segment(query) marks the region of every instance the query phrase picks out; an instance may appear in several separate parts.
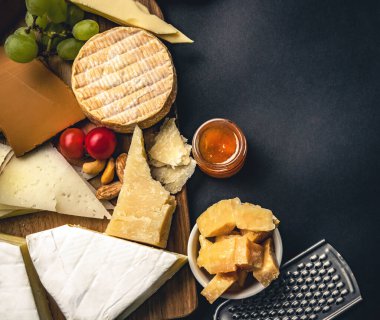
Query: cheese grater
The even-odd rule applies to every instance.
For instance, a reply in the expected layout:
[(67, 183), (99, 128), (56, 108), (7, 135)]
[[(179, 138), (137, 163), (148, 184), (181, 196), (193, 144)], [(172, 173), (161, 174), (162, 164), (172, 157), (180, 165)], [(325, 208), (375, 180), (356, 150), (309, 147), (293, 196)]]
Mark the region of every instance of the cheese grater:
[(330, 320), (362, 300), (359, 288), (351, 269), (339, 253), (329, 244), (322, 240), (284, 264), (281, 268), (281, 276), (265, 290), (251, 298), (239, 300), (227, 300), (218, 307), (214, 316), (214, 320), (238, 320), (242, 319), (253, 320)]

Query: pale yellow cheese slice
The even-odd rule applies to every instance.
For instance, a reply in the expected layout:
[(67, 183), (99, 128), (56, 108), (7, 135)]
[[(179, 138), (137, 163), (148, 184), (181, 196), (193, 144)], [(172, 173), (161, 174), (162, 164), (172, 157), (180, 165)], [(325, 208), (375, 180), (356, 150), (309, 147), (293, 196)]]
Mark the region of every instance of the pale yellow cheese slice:
[(179, 131), (175, 123), (175, 118), (166, 119), (155, 139), (154, 145), (152, 147), (149, 151), (149, 155), (153, 166), (160, 167), (166, 165), (173, 166), (171, 167), (187, 165), (190, 163), (190, 158), (191, 146), (186, 143), (187, 139), (182, 136)]
[(159, 37), (163, 38), (163, 39), (173, 43), (191, 43), (194, 42), (173, 26), (167, 23), (155, 15), (149, 13), (149, 11), (147, 7), (135, 0), (114, 0), (110, 1), (104, 0), (69, 0), (73, 3), (77, 5), (85, 11), (99, 15), (121, 25), (138, 27), (154, 33)]
[(111, 220), (106, 230), (107, 234), (164, 248), (166, 247), (172, 218), (176, 205), (175, 199), (159, 182), (154, 180), (151, 175), (149, 166), (147, 162), (142, 131), (138, 126), (135, 127), (124, 173), (123, 185)]

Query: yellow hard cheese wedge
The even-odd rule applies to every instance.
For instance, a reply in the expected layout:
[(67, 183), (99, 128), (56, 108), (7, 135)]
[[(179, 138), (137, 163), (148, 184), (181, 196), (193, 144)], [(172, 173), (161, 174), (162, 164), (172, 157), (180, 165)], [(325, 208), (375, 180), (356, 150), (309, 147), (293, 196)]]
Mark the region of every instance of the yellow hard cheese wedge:
[(269, 286), (272, 281), (278, 278), (279, 274), (279, 269), (278, 265), (273, 249), (273, 241), (271, 237), (265, 241), (264, 246), (264, 251), (263, 264), (261, 268), (254, 268), (253, 272), (253, 276), (265, 287)]
[(191, 43), (194, 42), (173, 26), (160, 19), (160, 18), (150, 13), (147, 7), (137, 1), (131, 0), (114, 0), (110, 1), (104, 0), (69, 0), (73, 3), (77, 5), (85, 11), (99, 15), (121, 25), (132, 26), (141, 28), (150, 31), (163, 39), (172, 43)]
[(201, 235), (199, 237), (200, 246), (199, 255), (197, 259), (197, 265), (200, 267), (204, 267), (208, 262), (208, 249), (214, 244)]
[(124, 173), (123, 185), (111, 220), (106, 230), (107, 234), (164, 248), (166, 247), (172, 218), (176, 205), (175, 198), (156, 181), (151, 176), (149, 166), (147, 162), (142, 130), (136, 125), (132, 139)]
[(201, 234), (206, 237), (210, 237), (226, 235), (230, 234), (236, 226), (234, 212), (240, 204), (239, 198), (232, 199), (222, 200), (208, 208), (197, 220), (197, 224)]
[(235, 271), (231, 273), (221, 274), (217, 274), (202, 291), (201, 293), (211, 304), (226, 291), (237, 281), (238, 277)]

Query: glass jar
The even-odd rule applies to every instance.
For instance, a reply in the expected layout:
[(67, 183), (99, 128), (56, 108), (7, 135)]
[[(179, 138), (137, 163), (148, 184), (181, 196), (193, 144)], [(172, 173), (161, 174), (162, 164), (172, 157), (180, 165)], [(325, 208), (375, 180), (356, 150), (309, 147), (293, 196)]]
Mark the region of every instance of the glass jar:
[(203, 123), (197, 130), (193, 138), (192, 144), (193, 150), (193, 155), (200, 169), (205, 173), (213, 177), (220, 178), (225, 178), (230, 177), (238, 172), (243, 166), (246, 158), (247, 150), (247, 144), (246, 139), (241, 129), (233, 122), (227, 119), (215, 118)]

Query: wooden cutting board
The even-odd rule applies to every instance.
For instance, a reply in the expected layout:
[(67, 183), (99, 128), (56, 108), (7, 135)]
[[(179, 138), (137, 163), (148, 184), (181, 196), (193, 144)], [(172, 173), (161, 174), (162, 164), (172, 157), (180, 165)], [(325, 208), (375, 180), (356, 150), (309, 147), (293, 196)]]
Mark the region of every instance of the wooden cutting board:
[[(195, 281), (187, 264), (170, 280), (128, 318), (134, 320), (155, 320), (181, 318), (193, 312), (197, 306), (197, 295)], [(107, 220), (102, 220), (70, 216), (49, 212), (40, 212), (38, 213), (1, 220), (0, 221), (0, 232), (24, 237), (29, 234), (60, 226), (66, 224), (72, 224), (79, 225), (97, 231), (104, 232), (108, 222)], [(177, 204), (177, 208), (173, 218), (168, 244), (167, 250), (187, 255), (187, 244), (190, 231), (190, 225), (187, 199), (186, 186), (183, 190), (176, 195)], [(71, 63), (65, 62), (55, 56), (49, 59), (47, 63), (50, 68), (65, 82), (70, 86), (71, 68)], [(155, 0), (138, 0), (148, 7), (151, 13), (163, 18), (161, 11)], [(55, 302), (51, 297), (49, 297), (50, 307), (54, 319), (61, 320), (65, 319)], [(101, 31), (114, 27), (115, 24), (105, 19), (95, 16), (90, 17), (98, 21)], [(146, 139), (150, 139), (159, 126), (157, 125), (144, 131)], [(122, 135), (122, 137), (126, 150), (129, 146), (130, 135)], [(175, 105), (172, 112), (175, 116)]]

